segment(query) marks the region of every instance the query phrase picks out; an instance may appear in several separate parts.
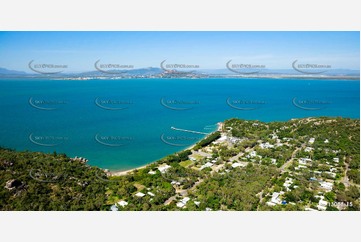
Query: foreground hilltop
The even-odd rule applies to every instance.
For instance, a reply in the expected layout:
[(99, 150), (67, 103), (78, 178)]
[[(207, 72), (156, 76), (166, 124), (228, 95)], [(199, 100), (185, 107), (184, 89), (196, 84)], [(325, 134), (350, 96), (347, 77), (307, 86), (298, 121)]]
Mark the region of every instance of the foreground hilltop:
[(0, 209), (5, 210), (181, 210), (199, 210), (203, 211), (220, 210), (320, 210), (359, 210), (360, 196), (360, 121), (354, 118), (313, 118), (295, 119), (285, 122), (272, 122), (268, 123), (235, 119), (227, 120), (219, 125), (219, 130), (209, 135), (191, 148), (166, 157), (143, 168), (117, 176), (94, 167), (90, 167), (78, 160), (71, 159), (63, 155), (0, 150)]

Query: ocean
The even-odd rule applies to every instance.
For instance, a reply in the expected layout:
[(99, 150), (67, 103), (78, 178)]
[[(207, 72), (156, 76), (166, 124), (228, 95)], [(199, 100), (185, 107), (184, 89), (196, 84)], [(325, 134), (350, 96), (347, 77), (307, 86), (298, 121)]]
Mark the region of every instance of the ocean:
[[(285, 121), (295, 118), (327, 116), (336, 117), (340, 116), (360, 119), (360, 82), (347, 80), (265, 79), (135, 79), (113, 80), (32, 80), (0, 80), (0, 146), (20, 150), (65, 153), (71, 157), (78, 156), (87, 158), (90, 165), (113, 170), (126, 170), (147, 164), (192, 145), (217, 128), (217, 123), (232, 118), (266, 121)], [(188, 132), (182, 130), (197, 131)]]

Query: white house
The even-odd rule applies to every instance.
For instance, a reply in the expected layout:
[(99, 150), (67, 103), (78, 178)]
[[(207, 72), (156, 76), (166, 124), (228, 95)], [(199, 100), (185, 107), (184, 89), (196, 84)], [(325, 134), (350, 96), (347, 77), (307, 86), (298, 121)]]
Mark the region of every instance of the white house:
[(166, 164), (162, 164), (162, 165), (158, 167), (158, 169), (161, 173), (165, 173), (171, 166), (170, 166)]
[(275, 191), (272, 195), (271, 202), (275, 204), (280, 204), (281, 203), (281, 199), (279, 197), (280, 193), (276, 192)]
[(185, 206), (186, 204), (190, 199), (189, 197), (184, 197), (181, 201), (176, 204), (176, 206), (181, 208)]
[(145, 195), (145, 194), (141, 192), (139, 192), (135, 194), (135, 196), (140, 197), (146, 196)]
[(128, 202), (121, 200), (123, 201), (119, 201), (117, 204), (120, 206), (124, 207), (124, 206), (128, 205)]
[(213, 166), (213, 164), (209, 162), (207, 162), (207, 163), (201, 166), (200, 169), (201, 170), (205, 168)]
[(274, 148), (274, 145), (273, 145), (268, 142), (264, 143), (262, 143), (258, 146), (261, 146), (259, 147), (263, 149)]
[(328, 202), (322, 199), (320, 200), (319, 201), (317, 208), (320, 210), (325, 211), (327, 208)]
[(333, 183), (322, 181), (320, 183), (321, 188), (322, 188), (328, 191), (331, 191), (333, 186)]
[(309, 143), (312, 144), (315, 142), (315, 138), (310, 138)]
[(298, 160), (299, 164), (306, 165), (307, 163), (313, 161), (309, 158), (301, 158)]
[(234, 168), (239, 167), (245, 167), (245, 164), (237, 163), (233, 163), (231, 166)]
[(285, 189), (288, 191), (290, 191), (289, 187), (293, 184), (293, 179), (291, 178), (286, 178), (286, 180), (283, 185), (283, 186), (287, 188)]

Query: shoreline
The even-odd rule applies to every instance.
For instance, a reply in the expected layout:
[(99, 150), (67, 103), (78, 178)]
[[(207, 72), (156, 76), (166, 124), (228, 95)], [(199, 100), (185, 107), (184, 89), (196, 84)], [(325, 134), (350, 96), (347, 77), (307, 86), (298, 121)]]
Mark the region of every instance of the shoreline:
[[(138, 167), (122, 171), (110, 171), (108, 172), (110, 176), (122, 176), (127, 175), (127, 174), (136, 170), (143, 169), (152, 164), (160, 160), (156, 160), (148, 164)], [(217, 125), (217, 129), (214, 131), (205, 136), (203, 139), (207, 137), (209, 135), (215, 132), (220, 131), (222, 130), (223, 126), (223, 122), (218, 122)], [(194, 144), (190, 146), (183, 149), (184, 150), (178, 151), (180, 152), (191, 149), (197, 144)]]

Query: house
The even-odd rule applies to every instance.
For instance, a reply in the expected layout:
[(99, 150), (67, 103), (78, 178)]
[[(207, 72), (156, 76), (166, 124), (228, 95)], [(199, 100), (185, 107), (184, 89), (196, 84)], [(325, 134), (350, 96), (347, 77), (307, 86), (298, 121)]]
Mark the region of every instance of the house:
[(270, 206), (275, 206), (276, 204), (272, 202), (268, 201), (270, 202), (266, 202), (267, 205)]
[(217, 144), (218, 144), (223, 142), (227, 140), (227, 136), (223, 135), (221, 135), (221, 137), (217, 140), (212, 143)]
[(264, 143), (262, 143), (258, 146), (261, 146), (259, 147), (263, 149), (274, 148), (274, 145), (273, 145), (268, 142)]
[(135, 194), (135, 196), (139, 197), (143, 197), (146, 195), (144, 193), (140, 192), (139, 192)]
[(330, 140), (326, 139), (325, 138), (324, 143), (329, 143), (329, 141)]
[(307, 152), (309, 152), (313, 150), (313, 148), (311, 147), (306, 147), (304, 151)]
[(271, 163), (272, 164), (276, 164), (277, 160), (273, 158), (270, 159)]
[(181, 201), (176, 204), (176, 206), (181, 208), (185, 206), (186, 204), (190, 199), (189, 197), (184, 197)]
[(315, 138), (310, 138), (309, 143), (309, 144), (313, 144), (315, 142)]
[(247, 158), (256, 157), (257, 155), (256, 151), (252, 151), (246, 156)]
[(322, 188), (328, 191), (331, 191), (333, 186), (333, 183), (329, 182), (321, 181), (320, 183), (319, 181), (321, 188)]
[(118, 211), (118, 206), (117, 208), (116, 204), (115, 204), (111, 206), (110, 210), (113, 211)]
[(171, 185), (180, 185), (182, 183), (175, 181), (173, 181), (172, 180)]
[(247, 165), (239, 163), (234, 163), (231, 165), (233, 168), (240, 167), (244, 167)]
[(228, 140), (233, 144), (235, 144), (241, 141), (241, 139), (240, 138), (232, 137)]
[(318, 204), (317, 207), (319, 210), (325, 211), (327, 208), (328, 202), (322, 199), (320, 199)]
[(291, 178), (286, 178), (286, 180), (283, 185), (286, 189), (288, 191), (290, 191), (289, 187), (293, 184), (293, 179)]
[(194, 204), (197, 206), (201, 205), (200, 204), (200, 202), (198, 201), (194, 201)]
[(325, 172), (323, 172), (333, 178), (336, 178), (336, 173), (332, 172), (327, 172), (329, 171)]
[(305, 211), (318, 211), (318, 210), (307, 207), (306, 206)]
[(157, 168), (161, 173), (165, 173), (171, 166), (167, 165), (168, 164), (163, 164)]
[(201, 166), (200, 169), (201, 170), (205, 168), (213, 166), (213, 164), (209, 162), (207, 162), (207, 163)]
[(278, 139), (278, 136), (274, 134), (271, 134), (271, 138), (274, 139)]
[(152, 175), (156, 174), (156, 172), (152, 170), (151, 170), (147, 173)]
[(338, 163), (339, 163), (339, 158), (335, 157), (337, 158), (333, 158), (333, 162)]
[(281, 203), (281, 199), (279, 197), (280, 193), (276, 192), (273, 192), (271, 200), (272, 203), (276, 204), (280, 204)]
[(299, 164), (305, 165), (308, 163), (306, 162), (310, 162), (313, 161), (309, 158), (301, 158), (298, 160)]
[(127, 202), (122, 200), (123, 201), (120, 201), (117, 203), (118, 205), (123, 207), (129, 204)]
[(156, 195), (151, 192), (147, 192), (147, 194), (153, 197)]

